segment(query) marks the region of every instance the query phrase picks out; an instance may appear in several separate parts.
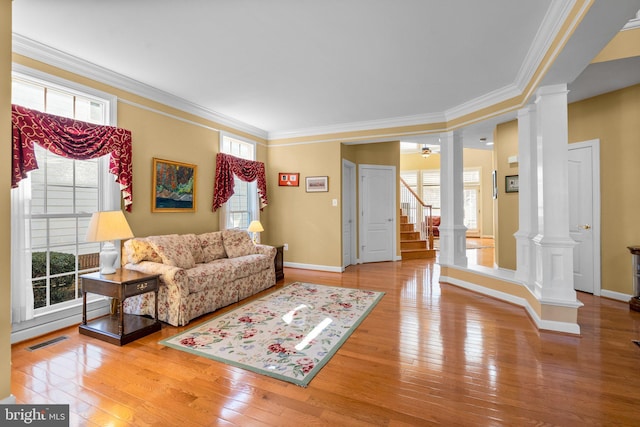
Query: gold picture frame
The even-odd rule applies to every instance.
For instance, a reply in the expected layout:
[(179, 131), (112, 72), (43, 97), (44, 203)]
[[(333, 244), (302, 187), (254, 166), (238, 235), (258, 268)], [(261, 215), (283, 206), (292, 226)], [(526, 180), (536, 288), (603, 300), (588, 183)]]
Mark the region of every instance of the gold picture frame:
[(153, 158), (153, 165), (152, 172), (153, 176), (151, 212), (196, 212), (196, 197), (197, 165), (185, 163), (175, 161)]

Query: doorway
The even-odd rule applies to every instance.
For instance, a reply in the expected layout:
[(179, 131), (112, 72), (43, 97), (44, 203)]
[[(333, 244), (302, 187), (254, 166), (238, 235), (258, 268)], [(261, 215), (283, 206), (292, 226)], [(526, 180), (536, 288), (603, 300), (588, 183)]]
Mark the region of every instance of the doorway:
[(371, 262), (390, 261), (394, 259), (396, 250), (396, 223), (397, 219), (396, 188), (396, 166), (368, 165), (359, 165), (359, 199), (360, 203), (359, 214), (360, 222), (359, 245), (361, 262)]
[(342, 265), (343, 269), (350, 265), (357, 264), (357, 259), (356, 226), (357, 222), (356, 195), (356, 165), (348, 160), (343, 159), (342, 164)]
[(574, 285), (574, 290), (600, 295), (601, 290), (600, 229), (600, 212), (599, 139), (568, 145), (569, 218), (570, 236), (576, 243), (573, 253)]

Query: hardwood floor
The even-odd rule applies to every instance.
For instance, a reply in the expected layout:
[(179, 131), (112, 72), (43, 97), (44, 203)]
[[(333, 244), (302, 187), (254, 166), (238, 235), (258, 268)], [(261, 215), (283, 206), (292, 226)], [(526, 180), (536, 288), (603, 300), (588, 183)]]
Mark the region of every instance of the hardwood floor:
[[(20, 403), (70, 403), (71, 425), (94, 426), (237, 426), (308, 425), (345, 426), (383, 425), (396, 426), (422, 425), (509, 426), (534, 425), (639, 425), (640, 393), (634, 376), (639, 369), (640, 349), (631, 340), (640, 338), (640, 313), (628, 310), (628, 304), (579, 293), (579, 298), (586, 305), (578, 311), (582, 337), (537, 331), (521, 308), (439, 282), (439, 265), (426, 259), (350, 266), (343, 274), (285, 268), (285, 279), (276, 286), (299, 281), (385, 291), (386, 295), (306, 389), (297, 386), (160, 345), (158, 341), (234, 307), (195, 320), (184, 329), (163, 324), (161, 331), (121, 347), (78, 334), (76, 327), (12, 346), (12, 392)], [(69, 338), (31, 352), (25, 347), (62, 335)]]

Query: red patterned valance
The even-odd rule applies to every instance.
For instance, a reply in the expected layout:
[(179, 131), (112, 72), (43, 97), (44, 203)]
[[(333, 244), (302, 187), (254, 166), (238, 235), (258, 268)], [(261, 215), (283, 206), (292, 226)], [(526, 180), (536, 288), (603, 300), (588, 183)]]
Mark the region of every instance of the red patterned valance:
[(261, 203), (260, 209), (267, 205), (267, 194), (265, 170), (264, 163), (260, 162), (243, 159), (222, 153), (218, 153), (216, 159), (216, 172), (214, 186), (213, 206), (212, 207), (214, 212), (222, 206), (234, 193), (234, 174), (247, 183), (257, 180), (258, 191), (260, 195)]
[(53, 153), (70, 159), (83, 160), (91, 159), (110, 154), (109, 172), (116, 176), (116, 180), (120, 185), (124, 201), (125, 209), (130, 212), (132, 204), (132, 146), (131, 131), (110, 126), (97, 125), (72, 119), (44, 113), (12, 104), (12, 188), (18, 186), (19, 181), (26, 177), (28, 172), (38, 168), (34, 152), (34, 142)]

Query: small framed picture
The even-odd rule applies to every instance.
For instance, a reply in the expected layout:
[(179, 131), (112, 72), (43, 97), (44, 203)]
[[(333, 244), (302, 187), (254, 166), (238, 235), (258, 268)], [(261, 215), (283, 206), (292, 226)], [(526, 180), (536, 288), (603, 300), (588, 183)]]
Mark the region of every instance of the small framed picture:
[(299, 173), (285, 173), (281, 172), (280, 171), (278, 180), (279, 182), (279, 186), (293, 186), (298, 187), (299, 185)]
[(519, 191), (519, 176), (517, 175), (513, 175), (509, 176), (505, 176), (505, 192), (508, 193), (515, 193)]
[(312, 176), (310, 177), (306, 177), (306, 192), (328, 192), (328, 176)]

